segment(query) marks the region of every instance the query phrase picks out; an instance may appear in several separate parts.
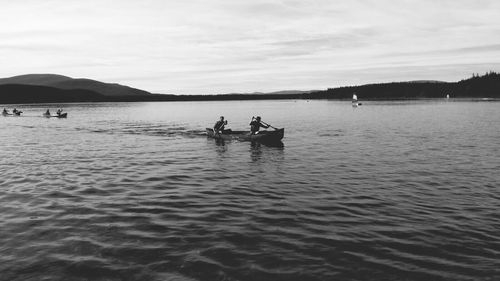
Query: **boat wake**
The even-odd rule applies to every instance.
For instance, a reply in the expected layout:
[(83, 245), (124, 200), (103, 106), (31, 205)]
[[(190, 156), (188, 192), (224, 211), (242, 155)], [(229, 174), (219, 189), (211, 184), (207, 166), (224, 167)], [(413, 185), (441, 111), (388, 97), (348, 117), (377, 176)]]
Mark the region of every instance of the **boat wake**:
[(182, 137), (193, 138), (207, 135), (203, 130), (199, 130), (191, 129), (185, 126), (177, 124), (158, 124), (136, 123), (128, 123), (116, 124), (110, 127), (108, 122), (106, 127), (99, 128), (100, 126), (96, 128), (77, 128), (78, 131), (86, 131), (94, 133), (104, 134), (121, 135), (133, 135), (150, 136), (173, 137)]

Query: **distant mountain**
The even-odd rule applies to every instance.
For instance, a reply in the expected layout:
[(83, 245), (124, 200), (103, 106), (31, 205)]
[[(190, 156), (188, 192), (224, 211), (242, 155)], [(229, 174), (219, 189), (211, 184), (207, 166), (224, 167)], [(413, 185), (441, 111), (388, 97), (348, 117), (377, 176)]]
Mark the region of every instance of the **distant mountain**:
[(93, 80), (87, 79), (72, 79), (70, 80), (57, 82), (48, 84), (48, 86), (63, 89), (84, 89), (93, 91), (102, 94), (106, 96), (135, 96), (150, 95), (150, 93), (145, 91), (141, 90), (118, 84), (105, 83)]
[(53, 74), (30, 74), (26, 75), (16, 76), (13, 77), (0, 79), (0, 85), (13, 84), (44, 86), (67, 90), (74, 90), (78, 89), (82, 90), (86, 90), (98, 93), (105, 96), (141, 96), (150, 95), (149, 92), (134, 88), (114, 83), (106, 83), (89, 79), (76, 79), (65, 76)]
[(81, 102), (101, 102), (108, 101), (117, 102), (150, 101), (199, 101), (222, 100), (258, 100), (281, 99), (351, 99), (355, 92), (360, 100), (379, 99), (408, 99), (431, 98), (444, 98), (448, 94), (452, 98), (500, 98), (500, 73), (490, 72), (482, 76), (475, 75), (471, 78), (455, 82), (421, 81), (386, 83), (334, 88), (321, 91), (282, 91), (267, 93), (235, 94), (203, 95), (171, 95), (153, 94), (140, 90), (117, 84), (112, 84), (86, 79), (74, 79), (66, 76), (47, 74), (24, 75), (4, 79), (0, 79), (0, 104), (15, 103)]
[(28, 74), (26, 75), (21, 75), (8, 78), (0, 78), (0, 84), (12, 84), (35, 85), (49, 85), (53, 83), (57, 83), (59, 82), (71, 80), (73, 78), (67, 76), (52, 74)]
[(67, 90), (44, 86), (11, 84), (7, 84), (5, 85), (0, 85), (0, 103), (10, 104), (23, 103), (39, 103), (88, 102), (96, 102), (108, 100), (110, 98), (93, 91), (78, 89)]

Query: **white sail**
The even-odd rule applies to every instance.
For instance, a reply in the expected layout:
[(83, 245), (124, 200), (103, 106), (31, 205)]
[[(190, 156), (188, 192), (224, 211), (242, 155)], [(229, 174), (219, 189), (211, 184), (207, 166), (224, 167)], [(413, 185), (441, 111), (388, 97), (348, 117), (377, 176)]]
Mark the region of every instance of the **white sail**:
[(356, 94), (353, 94), (353, 99), (352, 97), (353, 101), (357, 101), (357, 99), (358, 99)]
[(449, 99), (450, 97), (449, 93), (448, 95), (447, 93), (446, 98)]

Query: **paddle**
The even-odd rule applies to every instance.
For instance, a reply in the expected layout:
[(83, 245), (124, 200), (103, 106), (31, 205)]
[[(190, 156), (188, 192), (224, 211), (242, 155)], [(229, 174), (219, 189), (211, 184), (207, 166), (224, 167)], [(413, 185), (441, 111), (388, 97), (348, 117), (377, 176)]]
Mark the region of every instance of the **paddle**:
[[(279, 129), (273, 126), (271, 126), (271, 125), (266, 123), (262, 121), (258, 121), (261, 123), (276, 130), (280, 130)], [(252, 116), (252, 121), (257, 118), (253, 117)]]
[(280, 130), (279, 129), (275, 127), (270, 125), (271, 124), (264, 123), (266, 122), (261, 121), (261, 123), (270, 127), (276, 130)]

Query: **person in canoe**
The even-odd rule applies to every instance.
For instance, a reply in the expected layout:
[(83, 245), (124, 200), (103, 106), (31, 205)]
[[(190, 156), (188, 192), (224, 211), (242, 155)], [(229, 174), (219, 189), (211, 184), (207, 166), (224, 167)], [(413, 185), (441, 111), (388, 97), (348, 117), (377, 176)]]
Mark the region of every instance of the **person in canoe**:
[(227, 120), (224, 120), (224, 116), (220, 116), (220, 120), (216, 122), (213, 128), (214, 132), (214, 133), (219, 134), (223, 133), (225, 129), (225, 125), (227, 125)]
[(47, 111), (45, 113), (46, 116), (50, 116), (51, 114), (48, 108)]
[(59, 108), (56, 113), (59, 117), (62, 113), (63, 112), (61, 108)]
[(3, 115), (7, 115), (8, 113), (8, 112), (5, 107), (2, 112)]
[(252, 118), (252, 122), (251, 120), (250, 125), (251, 134), (253, 135), (258, 134), (259, 131), (261, 127), (265, 128), (269, 128), (269, 125), (265, 124), (262, 122), (261, 121), (261, 117), (259, 116), (255, 117), (257, 118)]
[(17, 115), (21, 115), (19, 114), (23, 113), (15, 108), (13, 110), (13, 114)]

